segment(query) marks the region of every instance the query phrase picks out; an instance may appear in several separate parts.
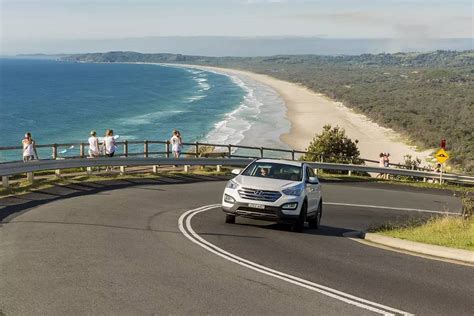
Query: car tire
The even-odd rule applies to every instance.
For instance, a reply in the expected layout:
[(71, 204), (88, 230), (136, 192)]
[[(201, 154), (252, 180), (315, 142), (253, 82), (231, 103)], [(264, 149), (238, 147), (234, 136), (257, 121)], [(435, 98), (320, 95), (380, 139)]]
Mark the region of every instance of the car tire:
[(302, 231), (303, 233), (304, 226), (305, 220), (306, 222), (307, 210), (307, 202), (305, 201), (302, 206), (299, 217), (293, 225), (292, 228), (293, 231), (301, 233)]
[(320, 227), (320, 223), (322, 215), (322, 200), (320, 200), (317, 211), (315, 216), (310, 219), (309, 218), (308, 224), (309, 222), (309, 227), (313, 229), (317, 229)]
[(230, 215), (226, 214), (225, 217), (225, 223), (234, 224), (235, 224), (236, 218), (236, 216), (232, 215)]

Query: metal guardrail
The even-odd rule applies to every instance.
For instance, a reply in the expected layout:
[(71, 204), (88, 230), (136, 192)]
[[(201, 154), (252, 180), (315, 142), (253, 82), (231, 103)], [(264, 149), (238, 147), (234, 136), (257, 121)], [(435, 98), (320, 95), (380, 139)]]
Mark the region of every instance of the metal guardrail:
[[(130, 157), (126, 158), (99, 158), (91, 159), (75, 158), (60, 160), (46, 160), (32, 161), (27, 163), (17, 162), (4, 163), (0, 164), (0, 174), (4, 186), (8, 186), (8, 180), (10, 176), (25, 173), (30, 174), (32, 179), (33, 172), (41, 171), (77, 168), (84, 168), (107, 166), (131, 167), (138, 166), (172, 165), (189, 166), (233, 166), (244, 167), (250, 163), (253, 159), (225, 158), (145, 158)], [(462, 175), (421, 171), (393, 168), (387, 168), (364, 166), (359, 165), (313, 162), (306, 162), (315, 169), (347, 171), (354, 172), (379, 173), (428, 179), (434, 179), (444, 181), (474, 185), (474, 177), (470, 176)]]
[[(199, 157), (202, 147), (213, 147), (218, 150), (213, 154), (220, 154), (228, 158), (287, 158), (292, 160), (296, 160), (302, 155), (313, 155), (318, 157), (320, 163), (334, 158), (346, 160), (349, 164), (357, 160), (366, 163), (371, 163), (378, 164), (380, 161), (371, 159), (336, 156), (332, 156), (313, 152), (288, 149), (264, 147), (226, 144), (220, 144), (196, 142), (182, 144), (188, 149), (183, 155)], [(145, 158), (160, 155), (167, 158), (172, 156), (171, 145), (169, 140), (158, 140), (128, 141), (127, 140), (116, 143), (119, 148), (114, 155), (117, 157), (141, 156)], [(37, 144), (36, 147), (40, 149), (50, 148), (51, 152), (47, 155), (52, 159), (69, 158), (83, 158), (87, 157), (86, 149), (89, 145), (85, 143), (57, 143), (53, 144)], [(0, 152), (4, 151), (21, 151), (22, 146), (9, 146), (5, 147), (0, 147)], [(71, 146), (74, 147), (74, 151), (78, 151), (79, 155), (62, 154), (60, 149), (65, 147), (66, 153)], [(253, 154), (245, 153), (245, 155), (236, 155), (235, 150), (240, 150), (253, 151)], [(390, 166), (402, 168), (407, 166), (390, 163)], [(287, 154), (287, 157), (275, 157), (275, 153)], [(143, 148), (138, 152), (132, 152), (132, 148)], [(156, 150), (157, 145), (163, 146), (162, 151)], [(419, 168), (419, 170), (429, 170), (427, 169)], [(18, 157), (21, 158), (21, 152)]]

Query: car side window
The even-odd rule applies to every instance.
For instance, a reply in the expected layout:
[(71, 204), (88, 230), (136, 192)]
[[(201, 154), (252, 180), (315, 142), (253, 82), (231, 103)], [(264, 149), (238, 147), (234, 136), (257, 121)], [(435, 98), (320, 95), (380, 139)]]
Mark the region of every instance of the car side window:
[(314, 175), (311, 174), (311, 170), (307, 165), (306, 167), (306, 180), (310, 180), (308, 179)]
[(306, 169), (306, 180), (309, 180), (309, 177), (316, 177), (316, 176), (313, 169), (307, 166)]

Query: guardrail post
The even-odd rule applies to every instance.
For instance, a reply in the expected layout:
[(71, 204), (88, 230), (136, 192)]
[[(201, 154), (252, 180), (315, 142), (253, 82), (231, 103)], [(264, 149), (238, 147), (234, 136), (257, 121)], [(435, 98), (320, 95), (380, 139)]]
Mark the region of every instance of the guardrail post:
[(33, 172), (29, 172), (25, 175), (27, 175), (27, 180), (28, 182), (33, 183), (34, 181), (34, 176)]
[(153, 165), (153, 173), (158, 173), (158, 167), (160, 166), (156, 165)]
[(321, 154), (320, 157), (320, 162), (323, 163), (324, 161), (323, 154)]
[(197, 142), (196, 141), (194, 145), (195, 147), (195, 157), (198, 157), (199, 155), (199, 143)]
[(230, 144), (226, 147), (228, 147), (228, 158), (231, 158), (232, 154), (232, 145)]
[(123, 148), (124, 156), (127, 157), (128, 157), (128, 142), (126, 139), (124, 142)]
[(120, 166), (120, 175), (124, 175), (126, 173), (125, 169), (127, 168), (124, 166)]
[(9, 177), (7, 176), (2, 176), (2, 184), (3, 188), (8, 189), (10, 186), (9, 181)]
[(184, 165), (184, 173), (189, 173), (190, 171), (190, 165)]
[(170, 156), (170, 142), (171, 141), (167, 140), (165, 146), (166, 158), (169, 158)]
[(53, 144), (52, 149), (52, 159), (57, 159), (57, 146), (58, 148), (57, 144)]
[(217, 165), (216, 167), (216, 171), (219, 172), (221, 172), (222, 168), (222, 165)]
[(83, 158), (84, 158), (85, 154), (84, 150), (85, 148), (85, 147), (84, 143), (80, 143), (80, 157)]
[(260, 147), (260, 157), (263, 158), (264, 156), (264, 148), (262, 147)]
[(144, 157), (147, 158), (148, 158), (148, 140), (145, 140), (144, 143)]
[(295, 150), (292, 150), (291, 155), (292, 156), (292, 160), (295, 160)]

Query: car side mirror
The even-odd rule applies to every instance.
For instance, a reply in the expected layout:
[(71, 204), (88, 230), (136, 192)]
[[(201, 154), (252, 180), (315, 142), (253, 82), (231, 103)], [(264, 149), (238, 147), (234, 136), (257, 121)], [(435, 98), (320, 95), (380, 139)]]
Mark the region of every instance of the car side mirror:
[(317, 177), (309, 177), (307, 181), (308, 183), (313, 184), (319, 184), (319, 181)]
[(234, 169), (230, 172), (235, 175), (239, 175), (242, 171), (241, 169)]

